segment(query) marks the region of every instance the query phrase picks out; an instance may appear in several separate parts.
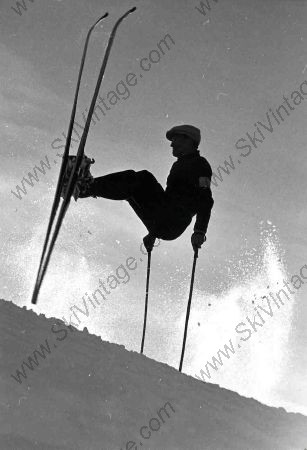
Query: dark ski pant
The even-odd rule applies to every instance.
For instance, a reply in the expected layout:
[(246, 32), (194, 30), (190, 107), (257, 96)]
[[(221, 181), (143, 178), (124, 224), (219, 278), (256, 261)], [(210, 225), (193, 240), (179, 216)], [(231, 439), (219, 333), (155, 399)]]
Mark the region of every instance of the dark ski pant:
[(190, 224), (192, 217), (184, 208), (166, 194), (163, 188), (152, 174), (145, 170), (136, 172), (132, 169), (95, 178), (89, 194), (93, 196), (116, 200), (127, 200), (130, 205), (144, 224), (150, 233), (154, 234), (158, 238), (166, 240), (173, 240), (180, 236), (189, 224)]

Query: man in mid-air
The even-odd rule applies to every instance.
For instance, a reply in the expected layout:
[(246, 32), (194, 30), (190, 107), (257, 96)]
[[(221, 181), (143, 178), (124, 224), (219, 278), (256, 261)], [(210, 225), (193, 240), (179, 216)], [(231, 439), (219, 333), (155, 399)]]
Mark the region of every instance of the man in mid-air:
[(171, 141), (172, 155), (178, 159), (173, 165), (168, 176), (166, 190), (161, 186), (153, 175), (146, 170), (139, 171), (129, 170), (110, 174), (96, 178), (90, 177), (80, 178), (77, 183), (78, 198), (95, 197), (100, 197), (117, 200), (127, 200), (130, 205), (147, 228), (148, 233), (143, 240), (147, 251), (151, 251), (156, 238), (167, 240), (173, 240), (179, 237), (191, 222), (196, 214), (196, 220), (191, 238), (193, 249), (200, 248), (206, 239), (206, 234), (212, 208), (214, 203), (210, 187), (212, 172), (211, 166), (206, 159), (199, 154), (198, 148), (201, 139), (200, 130), (192, 125), (180, 125), (172, 128), (166, 134), (166, 138)]

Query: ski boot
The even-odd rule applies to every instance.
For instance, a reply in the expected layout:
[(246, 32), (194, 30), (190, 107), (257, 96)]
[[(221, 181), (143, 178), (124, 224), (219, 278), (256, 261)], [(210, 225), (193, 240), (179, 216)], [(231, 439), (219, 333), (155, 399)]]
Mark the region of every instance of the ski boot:
[[(73, 196), (76, 202), (78, 198), (82, 198), (90, 196), (90, 188), (93, 183), (94, 179), (90, 171), (90, 165), (94, 163), (95, 160), (84, 155), (78, 172), (77, 179), (72, 196)], [(66, 194), (69, 182), (70, 176), (74, 168), (76, 161), (76, 156), (69, 156), (63, 180), (62, 186), (61, 197), (64, 198)]]

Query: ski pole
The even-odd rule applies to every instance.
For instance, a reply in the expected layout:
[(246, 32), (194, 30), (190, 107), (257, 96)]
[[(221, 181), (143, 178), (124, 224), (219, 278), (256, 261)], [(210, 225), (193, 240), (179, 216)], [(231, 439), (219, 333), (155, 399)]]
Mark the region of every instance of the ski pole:
[(186, 339), (187, 335), (189, 317), (190, 313), (192, 297), (194, 282), (195, 271), (197, 258), (198, 258), (198, 248), (194, 248), (194, 255), (192, 272), (191, 279), (190, 289), (188, 302), (186, 316), (185, 326), (183, 342), (181, 357), (180, 361), (179, 370), (181, 373), (182, 368), (185, 350)]
[(143, 333), (141, 347), (141, 354), (143, 354), (144, 345), (146, 329), (147, 315), (148, 303), (149, 283), (150, 276), (151, 256), (151, 250), (148, 250), (147, 272), (146, 288), (145, 303), (144, 320), (143, 329)]

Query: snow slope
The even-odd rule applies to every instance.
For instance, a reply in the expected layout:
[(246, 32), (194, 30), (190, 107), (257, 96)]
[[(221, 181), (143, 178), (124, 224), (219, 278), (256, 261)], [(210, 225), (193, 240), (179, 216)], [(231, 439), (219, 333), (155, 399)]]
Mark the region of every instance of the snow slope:
[[(133, 352), (126, 351), (124, 347), (102, 341), (99, 337), (67, 327), (57, 319), (47, 319), (12, 303), (0, 300), (1, 365), (0, 380), (0, 449), (7, 450), (59, 449), (90, 450), (150, 449), (177, 450), (231, 449), (236, 450), (290, 450), (307, 448), (307, 418), (300, 414), (286, 413), (284, 409), (268, 407), (252, 399), (248, 399), (215, 385), (199, 381), (178, 372), (174, 369)], [(46, 347), (44, 357), (35, 353), (38, 365), (33, 361), (33, 370), (23, 364), (24, 376), (15, 372), (25, 360), (29, 366), (28, 358), (36, 348), (40, 350), (40, 343)]]

